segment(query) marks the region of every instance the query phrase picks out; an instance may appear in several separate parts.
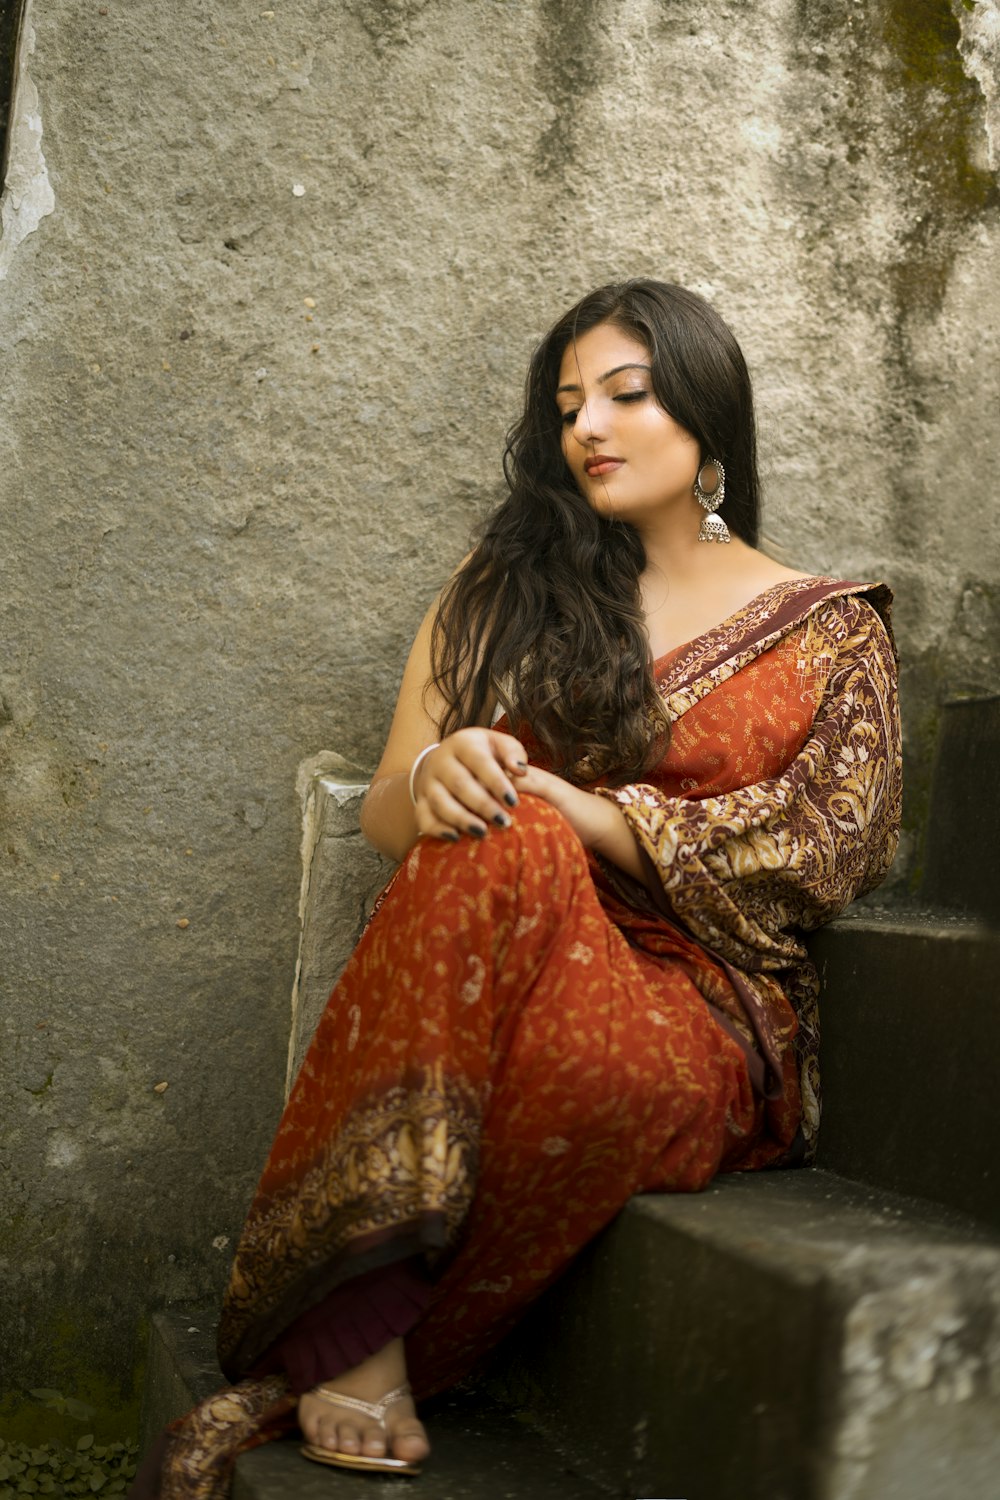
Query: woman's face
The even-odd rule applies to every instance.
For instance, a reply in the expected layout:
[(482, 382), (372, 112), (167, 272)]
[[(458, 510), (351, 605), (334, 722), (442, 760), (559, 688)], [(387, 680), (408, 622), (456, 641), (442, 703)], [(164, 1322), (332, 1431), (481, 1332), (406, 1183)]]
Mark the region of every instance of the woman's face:
[(599, 513), (620, 518), (640, 527), (680, 505), (699, 511), (693, 488), (701, 457), (697, 440), (658, 404), (652, 389), (649, 351), (644, 344), (612, 323), (601, 323), (568, 344), (561, 362), (556, 399), (562, 418), (562, 450), (579, 491)]

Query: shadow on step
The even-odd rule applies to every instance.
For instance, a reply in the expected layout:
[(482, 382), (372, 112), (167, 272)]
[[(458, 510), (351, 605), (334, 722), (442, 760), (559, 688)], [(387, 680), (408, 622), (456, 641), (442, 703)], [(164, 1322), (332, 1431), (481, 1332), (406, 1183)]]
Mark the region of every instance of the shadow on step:
[[(422, 1407), (435, 1450), (417, 1480), (354, 1474), (309, 1462), (300, 1455), (298, 1438), (281, 1441), (247, 1453), (237, 1462), (231, 1500), (398, 1500), (412, 1495), (413, 1500), (607, 1500), (615, 1492), (594, 1480), (572, 1457), (564, 1457), (535, 1429), (480, 1391), (467, 1390), (447, 1394)], [(164, 1426), (224, 1385), (215, 1357), (213, 1326), (217, 1309), (201, 1306), (193, 1311), (158, 1314), (153, 1321), (143, 1420), (143, 1447), (147, 1447)]]
[(637, 1197), (510, 1337), (493, 1364), (489, 1388), (523, 1408), (553, 1439), (589, 1462), (588, 1470), (623, 1496), (680, 1496), (693, 1500), (920, 1500), (994, 1495), (1000, 1455), (996, 1400), (1000, 1355), (1000, 1241), (983, 1226), (950, 1211), (809, 1169), (720, 1178), (705, 1194)]

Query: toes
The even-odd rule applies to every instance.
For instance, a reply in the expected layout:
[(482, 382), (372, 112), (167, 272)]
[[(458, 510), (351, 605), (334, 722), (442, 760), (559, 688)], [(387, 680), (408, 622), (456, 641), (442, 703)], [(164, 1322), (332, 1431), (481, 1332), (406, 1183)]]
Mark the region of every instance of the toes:
[(378, 1424), (365, 1424), (360, 1427), (349, 1418), (339, 1417), (332, 1412), (320, 1414), (318, 1418), (311, 1415), (303, 1415), (302, 1425), (304, 1434), (311, 1443), (332, 1452), (338, 1451), (349, 1454), (362, 1454), (372, 1457), (381, 1457), (385, 1455), (387, 1446), (385, 1432)]
[(336, 1424), (327, 1418), (320, 1418), (313, 1426), (312, 1431), (309, 1435), (312, 1442), (317, 1446), (328, 1449), (335, 1446), (337, 1434), (336, 1429)]
[(333, 1413), (321, 1415), (317, 1422), (310, 1423), (304, 1429), (307, 1439), (315, 1445), (330, 1451), (341, 1451), (353, 1454), (361, 1452), (361, 1438), (357, 1428), (350, 1420), (338, 1419)]
[(386, 1452), (386, 1438), (384, 1429), (376, 1425), (365, 1428), (363, 1439), (363, 1446), (362, 1450), (365, 1455), (373, 1457), (383, 1457)]
[(302, 1397), (299, 1413), (300, 1426), (307, 1441), (328, 1451), (380, 1459), (388, 1453), (395, 1458), (411, 1463), (418, 1463), (429, 1455), (430, 1447), (423, 1425), (416, 1416), (402, 1417), (391, 1425), (389, 1437), (380, 1423), (360, 1421), (334, 1409), (322, 1409), (322, 1403), (307, 1396)]
[(342, 1420), (334, 1425), (332, 1441), (327, 1445), (349, 1454), (356, 1454), (362, 1452), (362, 1437), (357, 1427), (351, 1422)]
[(298, 1416), (300, 1428), (307, 1441), (318, 1446), (325, 1446), (323, 1433), (327, 1423), (320, 1403), (304, 1395), (300, 1400)]
[(410, 1462), (417, 1462), (427, 1457), (430, 1451), (430, 1447), (423, 1425), (416, 1418), (402, 1421), (395, 1428), (392, 1435), (392, 1451), (394, 1457)]

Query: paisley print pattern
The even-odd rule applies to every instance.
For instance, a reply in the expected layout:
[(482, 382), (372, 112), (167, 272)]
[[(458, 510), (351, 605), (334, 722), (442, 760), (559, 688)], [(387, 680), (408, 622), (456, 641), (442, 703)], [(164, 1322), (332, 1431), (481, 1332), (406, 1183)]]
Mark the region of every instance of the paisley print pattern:
[[(831, 585), (831, 591), (759, 653), (734, 673), (731, 662), (743, 659), (746, 647), (713, 664), (713, 649), (698, 646), (698, 669), (709, 663), (704, 675), (692, 678), (691, 651), (667, 667), (661, 686), (675, 719), (671, 749), (658, 775), (647, 784), (599, 790), (619, 804), (659, 878), (660, 907), (709, 949), (741, 971), (752, 994), (760, 998), (763, 1039), (780, 1053), (782, 1037), (767, 1033), (784, 1026), (780, 996), (783, 991), (796, 1010), (798, 1059), (807, 1157), (812, 1154), (819, 1124), (818, 983), (801, 935), (838, 915), (853, 898), (873, 888), (885, 877), (896, 851), (901, 803), (901, 759), (895, 652), (887, 620), (888, 590)], [(731, 694), (740, 685), (739, 728), (733, 726)], [(750, 634), (768, 623), (751, 612), (746, 624)], [(786, 739), (779, 749), (775, 741), (777, 721)]]
[(698, 1191), (719, 1171), (757, 1168), (791, 1160), (818, 1124), (816, 985), (801, 936), (882, 877), (893, 855), (899, 806), (899, 750), (893, 649), (884, 616), (887, 590), (810, 578), (770, 589), (728, 622), (655, 665), (674, 724), (668, 754), (643, 785), (594, 788), (620, 805), (649, 863), (645, 885), (587, 853), (563, 817), (540, 799), (524, 796), (509, 830), (492, 830), (482, 842), (418, 842), (395, 875), (329, 1002), (288, 1103), (237, 1249), (220, 1325), (220, 1358), (234, 1386), (174, 1425), (161, 1483), (168, 1500), (222, 1500), (235, 1456), (293, 1421), (293, 1398), (267, 1362), (280, 1333), (343, 1282), (389, 1261), (419, 1253), (435, 1278), (430, 1306), (407, 1339), (408, 1369), (418, 1397), (438, 1391), (464, 1375), (636, 1191)]
[(158, 1489), (143, 1492), (157, 1494), (157, 1500), (223, 1500), (228, 1494), (232, 1468), (237, 1455), (282, 1435), (291, 1427), (297, 1399), (289, 1393), (285, 1379), (278, 1376), (223, 1390), (201, 1404), (167, 1435)]
[[(316, 1061), (303, 1069), (297, 1096), (290, 1101), (242, 1238), (231, 1275), (220, 1331), (221, 1345), (225, 1350), (248, 1319), (257, 1331), (256, 1353), (316, 1299), (315, 1288), (326, 1282), (326, 1289), (356, 1272), (359, 1250), (376, 1246), (401, 1224), (419, 1225), (423, 1248), (437, 1248), (453, 1239), (468, 1210), (473, 1189), (481, 1113), (476, 1094), (459, 1079), (446, 1079), (441, 1062), (408, 1069), (401, 1082), (374, 1088), (345, 1113), (334, 1136), (319, 1139), (301, 1130), (296, 1106), (313, 1109)], [(340, 1035), (322, 1042), (333, 1058), (342, 1054)], [(354, 1035), (356, 1006), (347, 1006), (345, 1016)], [(328, 1109), (332, 1107), (331, 1093), (322, 1080)], [(463, 987), (459, 1003), (469, 1003)]]

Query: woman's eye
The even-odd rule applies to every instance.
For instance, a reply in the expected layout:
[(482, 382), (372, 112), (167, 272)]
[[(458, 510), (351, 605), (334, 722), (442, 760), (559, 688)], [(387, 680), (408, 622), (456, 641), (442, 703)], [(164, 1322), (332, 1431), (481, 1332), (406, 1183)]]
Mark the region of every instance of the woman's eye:
[(567, 426), (572, 425), (575, 421), (578, 414), (576, 410), (569, 410), (561, 413), (561, 419), (562, 425)]
[(634, 390), (620, 393), (613, 398), (617, 401), (624, 403), (630, 403), (644, 400), (648, 396), (648, 392), (644, 390)]

